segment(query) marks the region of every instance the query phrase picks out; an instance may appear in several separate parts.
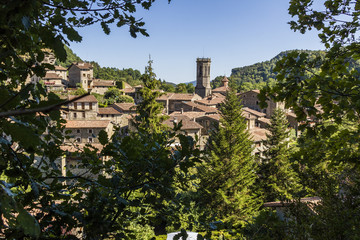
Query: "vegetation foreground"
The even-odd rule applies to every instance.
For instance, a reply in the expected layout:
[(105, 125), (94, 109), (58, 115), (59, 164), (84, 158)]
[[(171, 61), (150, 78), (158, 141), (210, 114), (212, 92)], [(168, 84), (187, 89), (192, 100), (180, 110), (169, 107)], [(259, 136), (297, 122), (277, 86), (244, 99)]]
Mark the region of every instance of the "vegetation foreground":
[[(260, 96), (263, 105), (268, 98), (283, 102), (296, 113), (298, 121), (302, 123), (301, 134), (296, 140), (289, 134), (281, 110), (273, 115), (264, 158), (258, 158), (251, 154), (252, 145), (241, 113), (240, 102), (235, 91), (238, 87), (233, 85), (220, 109), (221, 115), (220, 125), (214, 126), (206, 151), (200, 152), (193, 138), (179, 133), (182, 123), (175, 124), (172, 130), (163, 126), (162, 105), (156, 102), (161, 93), (153, 90), (160, 88), (161, 82), (156, 79), (150, 62), (144, 74), (138, 77), (144, 87), (141, 91), (142, 101), (138, 106), (134, 121), (136, 130), (124, 137), (116, 134), (110, 139), (104, 131), (99, 134), (102, 150), (89, 146), (82, 151), (75, 153), (73, 157), (81, 160), (81, 167), (86, 168), (90, 176), (80, 176), (67, 169), (64, 177), (57, 163), (65, 153), (60, 147), (64, 140), (64, 122), (58, 109), (65, 103), (55, 93), (47, 93), (41, 84), (25, 84), (27, 77), (35, 75), (42, 77), (53, 65), (41, 64), (47, 52), (52, 52), (62, 62), (66, 62), (66, 50), (63, 45), (71, 41), (82, 41), (75, 28), (100, 23), (105, 33), (110, 34), (109, 24), (116, 23), (118, 27), (128, 26), (131, 36), (148, 35), (142, 21), (133, 16), (137, 7), (150, 8), (154, 0), (124, 1), (81, 1), (77, 0), (63, 1), (14, 0), (1, 3), (0, 18), (1, 49), (0, 74), (0, 237), (7, 239), (152, 239), (170, 232), (179, 231), (185, 236), (185, 230), (201, 232), (201, 239), (359, 239), (359, 197), (360, 193), (359, 152), (360, 74), (352, 62), (360, 60), (358, 36), (360, 2), (331, 0), (324, 1), (324, 11), (313, 10), (311, 1), (303, 0), (290, 0), (289, 14), (296, 19), (290, 23), (291, 29), (303, 33), (315, 27), (326, 49), (323, 54), (310, 58), (308, 52), (290, 52), (278, 61), (274, 70), (277, 74), (271, 85), (263, 86)], [(315, 201), (307, 201), (305, 197), (317, 197)], [(181, 144), (173, 145), (176, 138)]]

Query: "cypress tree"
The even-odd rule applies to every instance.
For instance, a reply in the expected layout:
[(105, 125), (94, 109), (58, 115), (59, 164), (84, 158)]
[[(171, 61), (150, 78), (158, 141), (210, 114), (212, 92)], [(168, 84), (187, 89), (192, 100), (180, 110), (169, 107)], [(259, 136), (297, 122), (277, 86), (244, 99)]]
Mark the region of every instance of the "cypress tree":
[(220, 123), (213, 131), (210, 135), (210, 139), (207, 148), (206, 160), (199, 169), (201, 195), (199, 200), (205, 208), (216, 214), (219, 219), (226, 223), (230, 224), (234, 227), (240, 227), (243, 223), (251, 218), (257, 210), (259, 206), (259, 202), (252, 191), (252, 187), (256, 179), (256, 171), (254, 159), (252, 152), (253, 151), (252, 142), (249, 138), (246, 121), (242, 114), (242, 109), (239, 98), (234, 90), (230, 90), (227, 94), (226, 98), (220, 109), (221, 118)]
[(289, 146), (290, 142), (290, 132), (288, 129), (288, 122), (284, 113), (281, 109), (276, 109), (270, 119), (271, 123), (268, 128), (270, 133), (267, 136), (267, 140), (265, 144), (266, 151), (264, 153), (264, 159), (261, 159), (260, 168), (260, 176), (259, 181), (264, 193), (265, 201), (273, 201), (291, 199), (294, 197), (294, 193), (298, 192), (301, 187), (299, 183), (299, 179), (297, 174), (294, 170), (291, 163), (290, 158), (291, 147)]

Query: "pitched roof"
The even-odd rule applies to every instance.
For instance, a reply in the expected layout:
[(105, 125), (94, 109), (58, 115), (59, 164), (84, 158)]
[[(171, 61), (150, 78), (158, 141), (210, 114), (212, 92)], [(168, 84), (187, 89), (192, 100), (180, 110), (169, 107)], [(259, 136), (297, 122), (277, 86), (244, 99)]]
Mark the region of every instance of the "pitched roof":
[(221, 115), (219, 114), (207, 114), (209, 115), (205, 115), (198, 118), (198, 119), (203, 118), (209, 118), (216, 121), (220, 121), (221, 117)]
[[(85, 146), (89, 144), (77, 143), (73, 143), (75, 144), (67, 145), (62, 145), (61, 144), (60, 149), (64, 151), (73, 152), (82, 151)], [(91, 143), (90, 145), (93, 147), (98, 149), (98, 152), (102, 151), (102, 150), (104, 146), (102, 144), (96, 143)]]
[(68, 69), (69, 69), (73, 66), (75, 66), (80, 69), (85, 70), (92, 69), (93, 67), (90, 63), (84, 62), (74, 62), (76, 63), (72, 63), (69, 67)]
[(45, 78), (44, 76), (43, 79), (62, 79), (62, 77), (55, 73), (52, 73), (46, 72)]
[(99, 86), (111, 87), (115, 86), (114, 81), (110, 80), (105, 80), (95, 79), (97, 80), (93, 80), (92, 83), (94, 87), (101, 87)]
[(155, 99), (158, 100), (167, 100), (184, 101), (190, 101), (198, 99), (202, 99), (201, 98), (200, 96), (196, 94), (180, 93), (166, 93)]
[(216, 96), (211, 97), (210, 95), (209, 97), (199, 100), (195, 100), (196, 103), (200, 103), (200, 104), (209, 106), (216, 105), (220, 104), (221, 103), (225, 100), (225, 96), (222, 95), (222, 97)]
[(174, 100), (189, 101), (193, 100), (195, 98), (201, 99), (201, 97), (200, 96), (196, 94), (182, 93), (174, 93), (170, 98), (170, 100)]
[(106, 115), (107, 114), (121, 115), (123, 114), (116, 109), (112, 107), (105, 107), (103, 108), (99, 108), (98, 110), (98, 114)]
[(105, 128), (109, 125), (110, 121), (111, 120), (67, 120), (66, 125), (65, 123), (65, 128), (69, 129), (70, 128)]
[(67, 71), (67, 69), (59, 65), (55, 65), (55, 70), (58, 71)]
[(229, 89), (229, 87), (227, 86), (221, 86), (223, 87), (219, 87), (212, 90), (212, 92), (217, 92), (226, 93)]
[(258, 118), (257, 121), (270, 125), (271, 125), (271, 123), (270, 119), (263, 117), (262, 118)]
[(258, 117), (263, 117), (267, 115), (264, 113), (262, 113), (258, 111), (251, 109), (247, 107), (243, 107), (242, 110), (252, 114)]
[(174, 112), (169, 115), (170, 116), (186, 116), (191, 120), (192, 120), (205, 115), (206, 114), (205, 112), (193, 111), (186, 111), (182, 113), (180, 112)]
[(202, 129), (200, 128), (204, 128), (201, 125), (194, 121), (190, 120), (190, 118), (186, 116), (171, 116), (171, 117), (163, 122), (163, 124), (168, 126), (171, 128), (173, 128), (175, 122), (180, 123), (178, 122), (182, 121), (182, 125), (181, 130)]
[[(88, 95), (86, 96), (81, 98), (73, 102), (96, 102), (96, 103), (98, 102), (96, 98), (94, 98), (96, 97), (92, 95)], [(70, 100), (76, 97), (79, 97), (77, 96), (69, 95), (68, 98)]]
[(263, 141), (267, 139), (266, 133), (267, 134), (271, 133), (267, 130), (267, 129), (255, 127), (249, 130), (252, 140), (255, 142)]
[(114, 103), (113, 106), (115, 106), (122, 110), (123, 111), (134, 111), (135, 109), (135, 104), (133, 103)]
[(155, 99), (158, 100), (166, 100), (172, 98), (170, 97), (174, 95), (174, 93), (166, 93), (164, 94), (163, 94), (157, 98)]
[(199, 104), (198, 104), (191, 102), (184, 102), (182, 103), (188, 106), (192, 107), (193, 111), (196, 110), (196, 111), (200, 111), (208, 113), (216, 113), (219, 111), (215, 108), (206, 106)]
[(229, 82), (228, 78), (225, 76), (224, 77), (221, 81), (224, 82)]

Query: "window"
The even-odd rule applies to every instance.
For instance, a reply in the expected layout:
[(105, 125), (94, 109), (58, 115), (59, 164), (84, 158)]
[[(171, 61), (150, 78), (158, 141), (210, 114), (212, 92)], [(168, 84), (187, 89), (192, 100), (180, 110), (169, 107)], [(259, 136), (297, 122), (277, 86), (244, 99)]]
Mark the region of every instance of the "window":
[(90, 128), (88, 131), (89, 134), (92, 134), (93, 132), (92, 128), (91, 130)]
[(79, 133), (80, 133), (80, 129), (77, 129), (76, 132)]
[(114, 115), (114, 114), (112, 114), (111, 116), (113, 119)]
[(87, 76), (85, 75), (87, 74), (83, 73), (83, 77)]
[(89, 109), (92, 110), (92, 103), (89, 103)]
[(80, 143), (81, 142), (81, 138), (76, 138), (76, 142)]
[(85, 109), (85, 103), (83, 102), (80, 104), (82, 105), (82, 109)]
[(77, 109), (77, 103), (75, 101), (74, 105), (74, 109)]
[(89, 143), (92, 143), (93, 142), (93, 138), (91, 137), (89, 137), (88, 140)]
[(258, 103), (260, 102), (256, 101), (256, 105), (260, 104)]
[(77, 118), (77, 113), (74, 113), (73, 116), (74, 119)]
[(83, 112), (82, 115), (83, 118), (85, 118), (85, 112)]

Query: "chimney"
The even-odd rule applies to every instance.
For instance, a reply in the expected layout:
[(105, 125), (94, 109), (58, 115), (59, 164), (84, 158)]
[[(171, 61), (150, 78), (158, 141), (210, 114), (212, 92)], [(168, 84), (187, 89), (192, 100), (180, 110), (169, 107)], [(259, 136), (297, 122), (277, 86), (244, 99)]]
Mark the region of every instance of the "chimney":
[(185, 113), (184, 112), (184, 109), (182, 107), (181, 109), (181, 114)]

